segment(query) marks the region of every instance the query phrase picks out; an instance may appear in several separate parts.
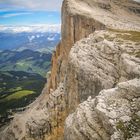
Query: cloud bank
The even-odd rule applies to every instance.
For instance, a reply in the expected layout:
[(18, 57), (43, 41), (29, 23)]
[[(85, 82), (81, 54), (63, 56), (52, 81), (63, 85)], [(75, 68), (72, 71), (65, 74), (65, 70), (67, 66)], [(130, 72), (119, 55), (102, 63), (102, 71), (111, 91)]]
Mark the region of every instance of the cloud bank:
[(61, 29), (61, 25), (59, 24), (55, 24), (51, 25), (47, 24), (49, 25), (43, 24), (41, 24), (39, 25), (22, 26), (6, 26), (0, 25), (0, 32), (10, 33), (14, 33), (29, 32), (40, 32), (42, 33), (47, 32), (56, 33), (60, 33)]

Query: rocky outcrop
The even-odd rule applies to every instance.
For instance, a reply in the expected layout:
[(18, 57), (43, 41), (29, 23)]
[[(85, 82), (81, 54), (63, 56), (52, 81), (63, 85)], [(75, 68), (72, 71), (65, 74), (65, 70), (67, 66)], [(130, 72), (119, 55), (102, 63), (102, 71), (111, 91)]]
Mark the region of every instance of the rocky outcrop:
[[(140, 94), (139, 89), (140, 79), (129, 81), (130, 79), (140, 78), (140, 56), (139, 58), (140, 46), (139, 42), (140, 32), (126, 32), (113, 30), (111, 31), (97, 31), (93, 34), (88, 37), (81, 40), (76, 43), (71, 50), (69, 55), (68, 64), (66, 86), (66, 90), (68, 94), (68, 98), (69, 110), (75, 110), (75, 106), (77, 106), (77, 102), (83, 101), (87, 99), (84, 103), (80, 104), (74, 113), (68, 116), (66, 120), (65, 129), (65, 139), (68, 140), (92, 140), (96, 139), (103, 140), (124, 140), (128, 138), (136, 139), (140, 134), (140, 128), (139, 126), (140, 116), (136, 115), (140, 112), (139, 103), (139, 98)], [(125, 82), (120, 84), (116, 87), (117, 83), (121, 82)], [(99, 90), (101, 92), (98, 97)], [(129, 119), (127, 122), (127, 117)]]
[(140, 79), (133, 79), (135, 80), (126, 81), (128, 82), (119, 83), (116, 88), (101, 91), (99, 95), (93, 99), (89, 96), (88, 100), (79, 105), (75, 112), (69, 116), (66, 120), (65, 131), (65, 140), (122, 140), (131, 139), (135, 140), (140, 138), (140, 103), (139, 105), (140, 97)]
[[(20, 114), (16, 114), (13, 121), (10, 124), (1, 134), (0, 140), (33, 140), (60, 140), (65, 138), (67, 140), (94, 140), (106, 140), (110, 139), (119, 140), (123, 140), (130, 138), (139, 139), (139, 112), (139, 108), (140, 68), (140, 31), (139, 4), (129, 0), (105, 0), (64, 0), (62, 8), (62, 38), (52, 57), (52, 65), (51, 72), (48, 73), (48, 81), (40, 97), (27, 108), (30, 108)], [(66, 118), (65, 131), (64, 130), (64, 124)], [(129, 132), (128, 128), (132, 128)], [(122, 109), (126, 109), (123, 112)]]
[(55, 90), (58, 84), (64, 80), (66, 74), (68, 61), (67, 61), (69, 54), (70, 51), (73, 45), (79, 40), (86, 37), (90, 34), (97, 30), (104, 30), (108, 28), (120, 30), (140, 31), (140, 20), (138, 12), (129, 9), (138, 9), (140, 8), (139, 4), (129, 0), (123, 1), (111, 0), (113, 1), (107, 0), (108, 1), (98, 0), (99, 1), (93, 0), (64, 0), (62, 7), (62, 38), (60, 43), (56, 49), (56, 51), (52, 59), (52, 66), (50, 82), (49, 87)]
[[(140, 34), (136, 32), (130, 32), (126, 33), (111, 31), (98, 31), (93, 34), (92, 34), (87, 38), (81, 40), (74, 45), (70, 52), (68, 61), (68, 65), (65, 83), (66, 93), (68, 93), (68, 103), (70, 110), (74, 110), (77, 105), (77, 103), (79, 103), (85, 100), (90, 96), (94, 97), (98, 95), (99, 92), (103, 89), (108, 89), (116, 86), (116, 84), (120, 82), (129, 80), (140, 76), (140, 60), (138, 56), (140, 50), (139, 49), (140, 46), (139, 43), (134, 42), (133, 39), (136, 38), (137, 34)], [(122, 37), (126, 35), (128, 35), (129, 40), (125, 39), (126, 38)], [(138, 39), (134, 41), (139, 41), (139, 39)]]
[(71, 11), (72, 7), (71, 2), (67, 0), (64, 0), (62, 7), (62, 29), (61, 34), (62, 32), (62, 38), (60, 43), (57, 47), (55, 52), (52, 58), (52, 66), (50, 82), (49, 87), (55, 90), (57, 86), (57, 84), (64, 80), (64, 79), (66, 72), (67, 59), (70, 51), (75, 42), (83, 38), (88, 36), (89, 34), (94, 32), (96, 30), (105, 29), (105, 25), (97, 20), (96, 20), (93, 18), (85, 16), (75, 12), (76, 11)]

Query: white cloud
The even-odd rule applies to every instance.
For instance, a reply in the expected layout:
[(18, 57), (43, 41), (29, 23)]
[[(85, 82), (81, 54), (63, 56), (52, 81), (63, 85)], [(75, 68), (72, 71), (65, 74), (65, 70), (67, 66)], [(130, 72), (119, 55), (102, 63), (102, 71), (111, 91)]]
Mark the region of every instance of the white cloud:
[(52, 41), (56, 39), (53, 37), (50, 37), (46, 38), (50, 41)]
[(35, 38), (35, 36), (28, 36), (29, 42), (32, 42)]
[(47, 32), (60, 33), (61, 29), (61, 25), (59, 24), (55, 24), (51, 25), (47, 24), (48, 25), (44, 24), (39, 24), (37, 25), (23, 26), (0, 26), (0, 32), (9, 32), (13, 33), (28, 32)]
[(6, 1), (4, 0), (0, 0), (0, 4), (6, 4), (10, 6), (11, 8), (13, 7), (22, 8), (34, 10), (44, 10), (55, 11), (59, 11), (61, 7), (62, 3), (62, 0), (6, 0)]
[(24, 13), (12, 13), (1, 16), (0, 17), (7, 18), (17, 16), (23, 15), (27, 15), (32, 14), (31, 12), (28, 12)]

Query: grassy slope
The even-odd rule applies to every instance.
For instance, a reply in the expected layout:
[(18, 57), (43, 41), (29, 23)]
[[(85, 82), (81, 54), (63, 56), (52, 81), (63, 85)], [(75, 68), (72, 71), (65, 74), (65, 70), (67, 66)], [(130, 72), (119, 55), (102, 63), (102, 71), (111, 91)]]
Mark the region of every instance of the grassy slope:
[[(36, 93), (34, 91), (26, 90), (20, 90), (22, 91), (18, 91), (8, 96), (3, 100), (2, 101), (3, 102), (13, 100), (17, 100), (29, 95), (34, 94)], [(0, 101), (1, 102), (1, 99)]]
[(14, 109), (22, 107), (24, 107), (33, 101), (41, 92), (43, 88), (45, 83), (46, 83), (46, 79), (41, 76), (37, 74), (32, 74), (25, 72), (18, 71), (18, 72), (13, 71), (9, 71), (5, 72), (6, 71), (0, 71), (0, 115), (4, 115), (8, 113), (10, 109)]

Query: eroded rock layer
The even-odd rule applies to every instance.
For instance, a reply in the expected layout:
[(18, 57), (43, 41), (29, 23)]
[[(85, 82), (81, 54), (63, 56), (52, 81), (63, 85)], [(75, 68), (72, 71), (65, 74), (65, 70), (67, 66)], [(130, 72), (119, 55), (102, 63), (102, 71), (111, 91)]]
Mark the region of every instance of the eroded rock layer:
[(87, 38), (81, 40), (76, 43), (71, 50), (69, 55), (68, 64), (65, 83), (66, 93), (68, 93), (68, 103), (70, 110), (71, 110), (77, 106), (77, 104), (85, 100), (90, 96), (94, 97), (97, 96), (102, 89), (108, 89), (116, 86), (116, 84), (120, 82), (129, 80), (140, 76), (140, 60), (139, 56), (140, 48), (139, 39), (140, 33), (136, 32), (128, 32), (124, 33), (120, 31), (119, 32), (113, 31), (98, 31), (92, 34)]
[(140, 99), (140, 80), (138, 79), (133, 79), (135, 80), (126, 81), (128, 82), (119, 83), (116, 88), (101, 91), (99, 95), (93, 99), (89, 96), (88, 100), (79, 105), (75, 112), (73, 114), (69, 115), (67, 119), (66, 118), (65, 133), (65, 140), (122, 140), (131, 139), (136, 140), (140, 139), (140, 103), (139, 105)]

